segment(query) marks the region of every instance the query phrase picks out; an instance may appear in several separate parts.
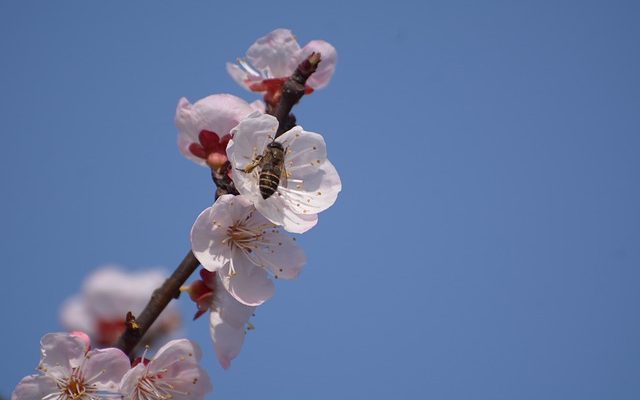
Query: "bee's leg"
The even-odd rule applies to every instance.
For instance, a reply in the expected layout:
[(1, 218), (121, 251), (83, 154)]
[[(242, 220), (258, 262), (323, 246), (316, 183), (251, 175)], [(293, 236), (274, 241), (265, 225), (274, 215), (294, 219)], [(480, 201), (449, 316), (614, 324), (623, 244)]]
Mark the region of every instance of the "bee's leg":
[(263, 156), (259, 155), (260, 156), (256, 156), (256, 157), (253, 161), (243, 168), (235, 168), (238, 170), (246, 173), (250, 173), (259, 165), (261, 161)]

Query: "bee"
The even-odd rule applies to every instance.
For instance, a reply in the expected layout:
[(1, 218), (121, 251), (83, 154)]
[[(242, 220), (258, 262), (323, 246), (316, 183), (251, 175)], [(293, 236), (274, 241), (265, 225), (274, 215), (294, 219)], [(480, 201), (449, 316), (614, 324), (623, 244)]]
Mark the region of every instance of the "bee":
[(259, 180), (259, 187), (262, 198), (266, 200), (276, 192), (281, 181), (286, 188), (287, 178), (287, 174), (284, 161), (286, 150), (281, 143), (274, 140), (267, 145), (262, 155), (258, 155), (253, 161), (244, 168), (240, 170), (246, 173), (251, 173), (255, 168), (260, 167)]

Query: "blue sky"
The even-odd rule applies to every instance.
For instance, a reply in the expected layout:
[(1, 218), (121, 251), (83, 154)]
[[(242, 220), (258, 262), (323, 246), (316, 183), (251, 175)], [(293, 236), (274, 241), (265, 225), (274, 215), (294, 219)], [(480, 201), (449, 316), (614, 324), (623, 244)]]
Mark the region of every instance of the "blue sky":
[[(38, 340), (44, 333), (58, 330), (57, 309), (93, 268), (110, 262), (133, 268), (177, 265), (188, 249), (188, 232), (196, 216), (212, 202), (212, 186), (206, 171), (183, 159), (177, 150), (173, 111), (181, 95), (193, 101), (213, 93), (228, 92), (254, 100), (227, 76), (223, 65), (241, 55), (255, 39), (280, 26), (292, 29), (302, 43), (322, 37), (338, 49), (338, 67), (331, 86), (304, 99), (296, 109), (297, 120), (308, 130), (324, 133), (330, 158), (340, 172), (344, 188), (335, 206), (321, 215), (319, 225), (299, 239), (308, 254), (308, 266), (296, 282), (279, 282), (276, 296), (260, 309), (242, 353), (228, 372), (217, 366), (204, 320), (186, 324), (187, 335), (200, 343), (216, 389), (211, 398), (255, 399), (400, 398), (467, 399), (637, 399), (640, 394), (640, 156), (640, 25), (640, 7), (635, 2), (575, 2), (440, 1), (410, 2), (212, 2), (59, 2), (7, 1), (0, 3), (0, 112), (2, 127), (0, 248), (4, 281), (0, 311), (4, 317), (0, 393), (8, 396), (20, 378), (32, 372), (38, 361)], [(194, 306), (182, 298), (181, 305), (190, 316)]]

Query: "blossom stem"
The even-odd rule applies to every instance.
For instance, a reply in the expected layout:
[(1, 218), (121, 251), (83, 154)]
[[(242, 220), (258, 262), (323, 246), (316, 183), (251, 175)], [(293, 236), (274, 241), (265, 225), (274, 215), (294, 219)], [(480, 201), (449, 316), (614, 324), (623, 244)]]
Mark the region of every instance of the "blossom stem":
[(305, 93), (305, 84), (309, 77), (316, 71), (317, 67), (321, 60), (321, 54), (314, 52), (301, 63), (298, 66), (294, 72), (284, 84), (282, 90), (282, 95), (277, 107), (272, 114), (278, 119), (279, 125), (275, 137), (278, 137), (293, 127), (296, 123), (295, 115), (290, 114), (292, 109), (299, 101)]

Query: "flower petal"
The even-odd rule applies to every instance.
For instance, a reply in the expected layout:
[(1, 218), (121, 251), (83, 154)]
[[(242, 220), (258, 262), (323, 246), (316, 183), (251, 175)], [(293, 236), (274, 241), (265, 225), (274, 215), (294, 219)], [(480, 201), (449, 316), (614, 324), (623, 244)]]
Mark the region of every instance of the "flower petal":
[(293, 71), (290, 65), (290, 60), (294, 58), (300, 50), (299, 44), (291, 31), (284, 29), (277, 29), (260, 38), (251, 46), (247, 52), (247, 59), (261, 72), (266, 73), (267, 78), (275, 78), (288, 77)]
[[(269, 278), (266, 270), (256, 266), (239, 250), (235, 249), (230, 263), (225, 266), (220, 273), (221, 280), (223, 285), (232, 296), (240, 302), (249, 306), (257, 306), (263, 303), (271, 297), (275, 291), (275, 287), (273, 283)], [(231, 266), (235, 272), (231, 275)]]
[(266, 233), (266, 239), (270, 244), (269, 248), (260, 248), (255, 251), (263, 262), (265, 267), (269, 269), (276, 278), (289, 279), (293, 279), (298, 276), (306, 262), (306, 257), (302, 248), (298, 246), (294, 238), (283, 234), (276, 230)]
[(285, 167), (287, 171), (293, 178), (304, 179), (304, 175), (310, 171), (314, 170), (327, 159), (326, 145), (322, 136), (316, 133), (305, 131), (300, 126), (296, 126), (285, 133), (277, 139), (283, 146), (286, 150), (285, 159)]
[(226, 195), (219, 198), (214, 206), (207, 208), (199, 215), (191, 229), (190, 237), (193, 253), (204, 268), (210, 271), (216, 271), (223, 267), (229, 260), (230, 254), (229, 246), (223, 242), (227, 235), (227, 230), (230, 225), (232, 220), (228, 214), (224, 213), (227, 207), (216, 205), (218, 202), (225, 203), (230, 199), (225, 198), (232, 195)]
[(158, 373), (172, 365), (178, 361), (180, 362), (180, 368), (184, 368), (185, 365), (197, 365), (197, 364), (201, 357), (201, 351), (198, 345), (187, 339), (177, 339), (169, 342), (160, 348), (149, 364), (149, 370), (153, 373)]
[(42, 337), (41, 342), (41, 350), (42, 356), (40, 365), (40, 369), (45, 370), (49, 373), (57, 377), (68, 375), (72, 368), (79, 367), (85, 357), (86, 347), (84, 341), (79, 338), (66, 333), (49, 333)]
[(235, 328), (243, 329), (255, 310), (256, 307), (244, 305), (231, 296), (225, 288), (219, 276), (216, 279), (216, 287), (214, 291), (216, 296), (212, 313), (216, 313), (225, 323)]
[[(327, 160), (318, 166), (313, 170), (309, 169), (305, 170), (305, 174), (298, 174), (294, 173), (290, 178), (287, 187), (281, 187), (278, 189), (287, 204), (290, 204), (295, 213), (302, 214), (316, 214), (327, 209), (334, 204), (342, 187), (340, 178), (333, 164)], [(293, 179), (297, 175), (305, 178), (301, 179)]]
[(245, 335), (244, 328), (242, 327), (235, 327), (227, 323), (223, 320), (218, 312), (212, 311), (210, 315), (210, 332), (218, 361), (224, 369), (228, 369), (232, 360), (239, 354), (243, 344)]
[(175, 121), (178, 131), (178, 146), (182, 154), (189, 159), (201, 165), (206, 165), (203, 159), (194, 155), (189, 148), (193, 144), (199, 144), (199, 135), (202, 130), (206, 130), (217, 133), (221, 137), (227, 134), (245, 117), (254, 111), (247, 102), (235, 96), (228, 94), (216, 94), (204, 98), (191, 105), (185, 97), (180, 99), (177, 106)]
[(133, 395), (136, 391), (139, 381), (144, 376), (146, 369), (145, 365), (142, 362), (125, 373), (120, 382), (119, 389), (120, 393), (122, 394), (124, 399), (132, 399)]
[(279, 192), (265, 200), (259, 196), (253, 196), (252, 199), (257, 210), (265, 217), (274, 224), (282, 226), (286, 231), (294, 233), (304, 233), (316, 225), (318, 220), (317, 214), (308, 214), (298, 213), (291, 204), (286, 201), (284, 197)]
[(311, 76), (307, 81), (307, 85), (315, 89), (321, 89), (328, 85), (336, 68), (337, 57), (337, 53), (334, 47), (326, 41), (320, 40), (313, 40), (302, 48), (298, 56), (294, 58), (294, 63), (293, 68), (295, 69), (300, 62), (301, 62), (314, 52), (321, 54), (321, 60), (316, 71)]
[(124, 375), (131, 367), (128, 357), (120, 350), (116, 348), (106, 348), (104, 349), (96, 349), (87, 353), (86, 359), (81, 368), (84, 376), (88, 378), (95, 377), (94, 382), (99, 389), (112, 392), (116, 391)]
[(44, 376), (32, 375), (23, 378), (15, 388), (11, 396), (11, 400), (40, 400), (51, 394), (59, 392), (55, 379), (50, 376)]

